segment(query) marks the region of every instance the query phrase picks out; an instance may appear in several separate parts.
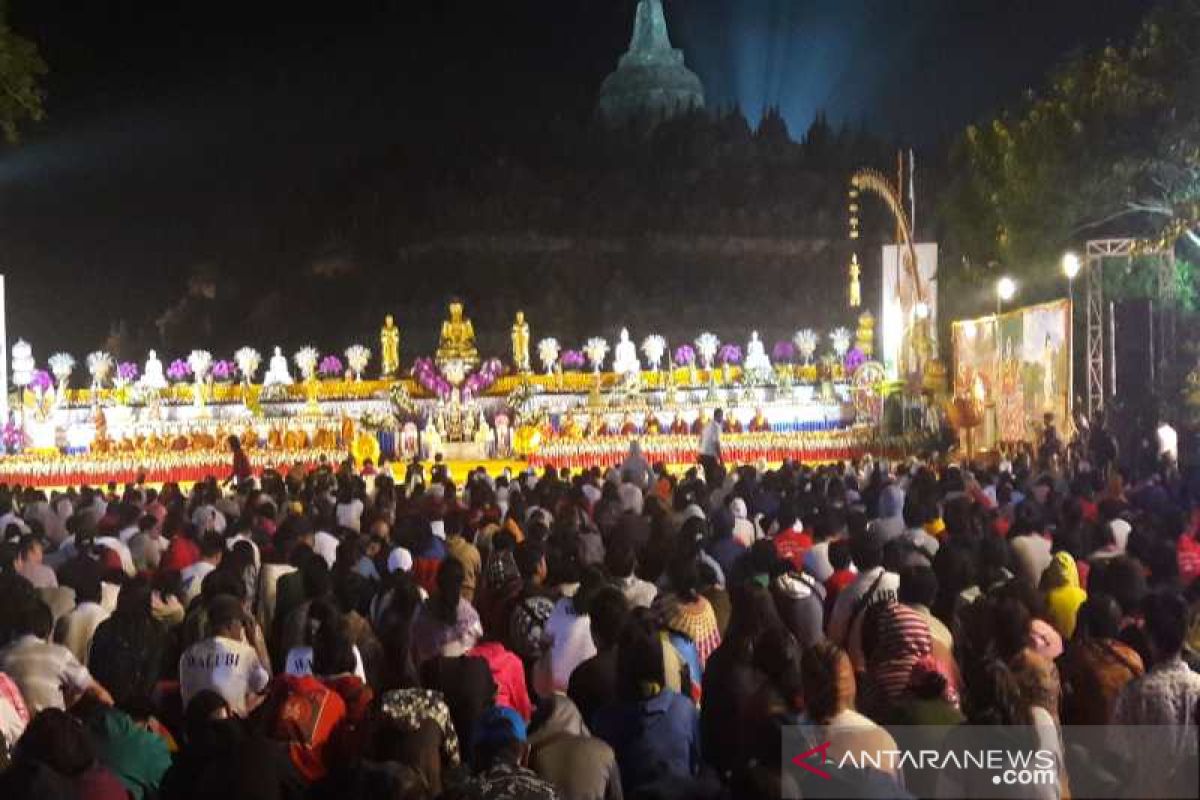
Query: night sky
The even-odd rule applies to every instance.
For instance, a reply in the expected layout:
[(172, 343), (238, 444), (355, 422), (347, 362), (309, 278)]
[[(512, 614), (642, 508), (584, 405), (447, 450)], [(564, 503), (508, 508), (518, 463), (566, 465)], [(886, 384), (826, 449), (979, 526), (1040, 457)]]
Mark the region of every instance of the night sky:
[[(151, 317), (220, 239), (230, 208), (278, 209), (330, 171), (417, 138), (456, 136), (468, 148), (510, 119), (587, 118), (600, 83), (627, 43), (636, 0), (329, 2), (306, 12), (303, 4), (256, 0), (200, 3), (164, 0), (12, 0), (11, 23), (37, 42), (49, 67), (46, 120), (28, 130), (23, 145), (0, 153), (0, 268), (8, 275), (10, 340), (24, 334), (45, 358), (49, 349), (94, 347), (115, 317)], [(919, 147), (934, 148), (967, 123), (1010, 101), (1074, 48), (1128, 35), (1150, 3), (1136, 0), (665, 0), (673, 39), (706, 85), (710, 106), (741, 105), (753, 123), (767, 103), (780, 105), (794, 135), (800, 135), (817, 110)]]

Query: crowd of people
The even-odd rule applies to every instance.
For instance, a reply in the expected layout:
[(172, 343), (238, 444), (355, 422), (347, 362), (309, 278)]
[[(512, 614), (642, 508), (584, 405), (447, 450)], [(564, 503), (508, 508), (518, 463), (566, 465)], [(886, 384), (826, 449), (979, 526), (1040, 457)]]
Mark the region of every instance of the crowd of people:
[[(1112, 463), (1102, 472), (1078, 458), (1065, 470), (1054, 453), (955, 463), (936, 457), (814, 465), (726, 465), (715, 434), (702, 440), (701, 465), (676, 474), (632, 451), (619, 468), (489, 474), (481, 467), (457, 485), (442, 466), (410, 466), (402, 482), (370, 464), (346, 463), (251, 476), (243, 467), (228, 484), (84, 487), (49, 493), (30, 487), (0, 487), (0, 796), (50, 798), (449, 798), (609, 800), (622, 797), (767, 798), (804, 794), (804, 778), (787, 768), (783, 740), (789, 731), (842, 752), (918, 747), (903, 731), (953, 731), (963, 725), (1031, 725), (1041, 746), (1058, 754), (1058, 780), (1038, 796), (1080, 796), (1136, 775), (1155, 797), (1177, 785), (1196, 764), (1184, 737), (1151, 741), (1122, 754), (1070, 749), (1059, 735), (1063, 725), (1160, 725), (1194, 729), (1200, 722), (1199, 521), (1193, 489), (1170, 461), (1132, 481)], [(845, 796), (906, 797), (944, 792), (936, 772), (866, 768), (850, 776)]]

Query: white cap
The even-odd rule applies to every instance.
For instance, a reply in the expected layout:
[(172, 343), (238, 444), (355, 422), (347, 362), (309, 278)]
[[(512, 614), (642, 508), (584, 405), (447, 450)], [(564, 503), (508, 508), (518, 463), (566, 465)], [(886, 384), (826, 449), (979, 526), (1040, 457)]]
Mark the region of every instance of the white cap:
[(406, 572), (412, 571), (413, 559), (411, 553), (406, 549), (402, 547), (396, 547), (390, 553), (387, 560), (387, 569), (390, 574), (398, 570)]

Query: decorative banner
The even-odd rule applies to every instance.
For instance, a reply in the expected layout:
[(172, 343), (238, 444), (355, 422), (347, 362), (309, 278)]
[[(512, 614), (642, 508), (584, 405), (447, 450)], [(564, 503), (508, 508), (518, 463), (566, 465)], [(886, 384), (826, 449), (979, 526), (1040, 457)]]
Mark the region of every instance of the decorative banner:
[(882, 249), (882, 277), (883, 283), (881, 324), (882, 348), (879, 359), (884, 363), (889, 378), (896, 379), (917, 370), (913, 348), (909, 346), (918, 322), (925, 326), (931, 338), (930, 353), (936, 353), (936, 337), (938, 313), (937, 292), (938, 243), (914, 244), (917, 257), (922, 299), (928, 309), (928, 317), (919, 321), (917, 310), (917, 292), (912, 280), (911, 272), (898, 256), (908, 259), (907, 249), (887, 244)]
[(1071, 301), (1064, 299), (1040, 305), (1018, 309), (999, 316), (998, 336), (996, 316), (954, 322), (952, 328), (954, 367), (954, 392), (956, 396), (973, 396), (995, 407), (998, 436), (1001, 441), (1019, 441), (1027, 438), (1027, 432), (1039, 429), (1044, 413), (1053, 413), (1060, 427), (1068, 417), (1070, 389), (1070, 331)]

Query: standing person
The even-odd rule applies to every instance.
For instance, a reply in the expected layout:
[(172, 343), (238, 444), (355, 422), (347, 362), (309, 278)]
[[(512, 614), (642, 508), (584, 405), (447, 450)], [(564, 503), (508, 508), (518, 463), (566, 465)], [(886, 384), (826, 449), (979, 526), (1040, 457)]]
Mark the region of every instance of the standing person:
[(723, 409), (717, 408), (714, 413), (713, 419), (706, 424), (700, 433), (698, 460), (704, 471), (704, 478), (710, 488), (714, 488), (722, 484), (724, 473), (722, 463), (720, 437), (724, 418)]
[[(1194, 729), (1196, 708), (1200, 707), (1200, 675), (1191, 670), (1181, 656), (1186, 634), (1188, 610), (1184, 598), (1176, 593), (1163, 591), (1149, 595), (1142, 602), (1151, 658), (1150, 668), (1145, 674), (1126, 683), (1117, 696), (1112, 715), (1113, 737), (1121, 742), (1130, 761), (1129, 788), (1136, 788), (1140, 796), (1167, 796), (1178, 769), (1195, 769), (1186, 757), (1188, 730)], [(1116, 726), (1159, 726), (1159, 734), (1153, 737), (1121, 736)]]
[(850, 539), (851, 558), (858, 572), (853, 582), (837, 594), (828, 622), (827, 634), (830, 640), (846, 650), (855, 669), (860, 671), (865, 665), (862, 644), (862, 623), (868, 609), (873, 604), (897, 599), (900, 580), (898, 575), (887, 570), (883, 563), (883, 541), (878, 532), (869, 528), (855, 532)]
[(229, 435), (227, 443), (232, 455), (232, 463), (231, 472), (226, 481), (226, 485), (233, 484), (236, 488), (253, 479), (253, 470), (249, 460), (243, 449), (239, 438), (235, 435)]

